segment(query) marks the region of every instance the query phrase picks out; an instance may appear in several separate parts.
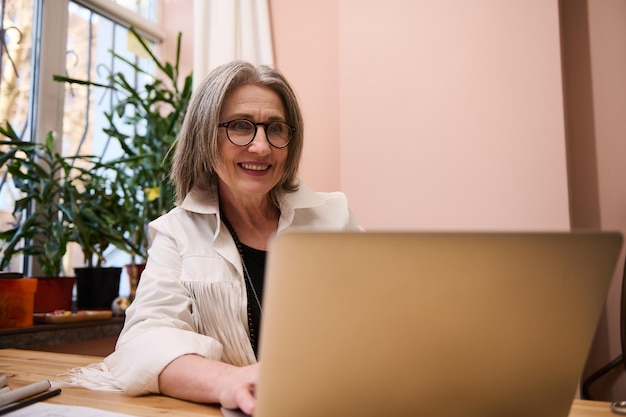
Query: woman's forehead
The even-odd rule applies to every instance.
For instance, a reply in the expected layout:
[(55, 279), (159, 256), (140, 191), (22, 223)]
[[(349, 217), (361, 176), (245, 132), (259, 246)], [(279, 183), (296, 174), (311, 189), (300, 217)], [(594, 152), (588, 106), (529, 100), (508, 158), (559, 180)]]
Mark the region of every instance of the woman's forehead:
[(275, 91), (268, 87), (254, 84), (244, 84), (234, 89), (226, 96), (223, 107), (223, 111), (228, 112), (264, 109), (278, 111), (284, 114), (284, 107), (280, 96)]

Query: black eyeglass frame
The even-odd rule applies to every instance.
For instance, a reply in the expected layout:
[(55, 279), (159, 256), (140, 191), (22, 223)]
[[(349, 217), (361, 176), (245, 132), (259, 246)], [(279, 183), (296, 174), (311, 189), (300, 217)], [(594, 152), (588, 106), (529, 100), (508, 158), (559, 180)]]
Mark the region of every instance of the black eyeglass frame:
[[(254, 122), (250, 120), (240, 118), (218, 124), (218, 128), (225, 128), (228, 140), (234, 145), (243, 147), (249, 145), (255, 138), (258, 131), (258, 126), (261, 125), (264, 127), (265, 135), (268, 142), (271, 146), (280, 149), (287, 147), (291, 141), (293, 133), (296, 131), (296, 128), (292, 126), (287, 123), (278, 120), (266, 122)], [(228, 130), (229, 127), (233, 122), (244, 121), (249, 123), (254, 126), (254, 133), (248, 142), (244, 144), (240, 144), (233, 142), (229, 135)], [(274, 123), (280, 123), (284, 124), (288, 126), (290, 130), (290, 135), (286, 144), (282, 146), (277, 146), (272, 143), (267, 133), (267, 129), (269, 125)]]

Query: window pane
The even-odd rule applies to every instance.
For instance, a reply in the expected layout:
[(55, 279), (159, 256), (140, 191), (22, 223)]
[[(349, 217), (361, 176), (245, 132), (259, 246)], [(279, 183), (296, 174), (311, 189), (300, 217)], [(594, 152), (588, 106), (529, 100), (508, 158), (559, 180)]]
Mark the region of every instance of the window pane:
[[(33, 12), (35, 8), (33, 0), (2, 0), (0, 12), (1, 21), (2, 47), (0, 51), (0, 123), (4, 124), (9, 122), (18, 135), (25, 140), (29, 140), (30, 132), (29, 120), (31, 93), (32, 89), (30, 84), (33, 70), (31, 54), (33, 50)], [(6, 177), (7, 173), (0, 169), (0, 229), (7, 230), (14, 221), (12, 214), (15, 200), (21, 197), (17, 190), (11, 186), (11, 182)], [(22, 256), (15, 256), (8, 267), (8, 271), (22, 271)]]
[(157, 18), (156, 13), (156, 0), (113, 0), (118, 4), (138, 14), (144, 18), (151, 21), (156, 22)]
[[(126, 80), (134, 87), (144, 85), (143, 80), (154, 72), (151, 61), (137, 55), (132, 43), (133, 37), (126, 28), (83, 7), (70, 2), (69, 7), (70, 19), (67, 46), (67, 76), (75, 79), (86, 80), (105, 85), (110, 84), (109, 76), (116, 73), (123, 73)], [(104, 160), (109, 160), (120, 155), (121, 150), (118, 143), (107, 136), (103, 130), (109, 125), (104, 113), (111, 112), (119, 98), (112, 90), (100, 87), (88, 87), (66, 84), (63, 154), (89, 154), (102, 155)], [(142, 129), (141, 125), (126, 125), (128, 134), (135, 129)], [(136, 71), (130, 63), (140, 68), (146, 73)]]
[(2, 2), (2, 21), (3, 47), (0, 53), (2, 75), (0, 81), (0, 116), (3, 122), (8, 120), (17, 132), (24, 132), (27, 128), (29, 111), (31, 66), (33, 11), (34, 7), (33, 0), (7, 0)]

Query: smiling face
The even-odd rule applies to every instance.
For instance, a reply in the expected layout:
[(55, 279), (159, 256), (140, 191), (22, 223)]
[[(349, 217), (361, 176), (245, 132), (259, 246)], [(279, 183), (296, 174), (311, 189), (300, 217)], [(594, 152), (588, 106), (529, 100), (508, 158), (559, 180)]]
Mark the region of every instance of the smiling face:
[[(221, 159), (220, 165), (216, 167), (216, 172), (219, 178), (220, 188), (220, 194), (227, 193), (241, 201), (266, 198), (269, 192), (279, 181), (283, 174), (288, 153), (287, 147), (278, 149), (271, 146), (267, 140), (263, 126), (259, 125), (254, 140), (246, 146), (236, 146), (228, 140), (225, 128), (219, 128), (218, 135)], [(281, 100), (277, 93), (266, 87), (250, 84), (245, 84), (234, 89), (224, 102), (219, 121), (223, 123), (236, 119), (246, 119), (255, 122), (285, 121), (284, 108)]]

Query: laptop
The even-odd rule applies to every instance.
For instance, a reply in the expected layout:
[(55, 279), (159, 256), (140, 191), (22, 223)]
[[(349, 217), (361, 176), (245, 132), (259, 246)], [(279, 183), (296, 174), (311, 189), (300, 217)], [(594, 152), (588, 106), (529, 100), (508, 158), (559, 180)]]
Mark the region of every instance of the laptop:
[[(255, 417), (384, 416), (503, 416), (566, 417), (569, 412), (622, 247), (622, 235), (616, 232), (440, 232), (297, 232), (278, 235), (271, 243), (267, 261), (264, 312), (259, 350), (260, 363)], [(240, 415), (222, 408), (224, 416)]]

